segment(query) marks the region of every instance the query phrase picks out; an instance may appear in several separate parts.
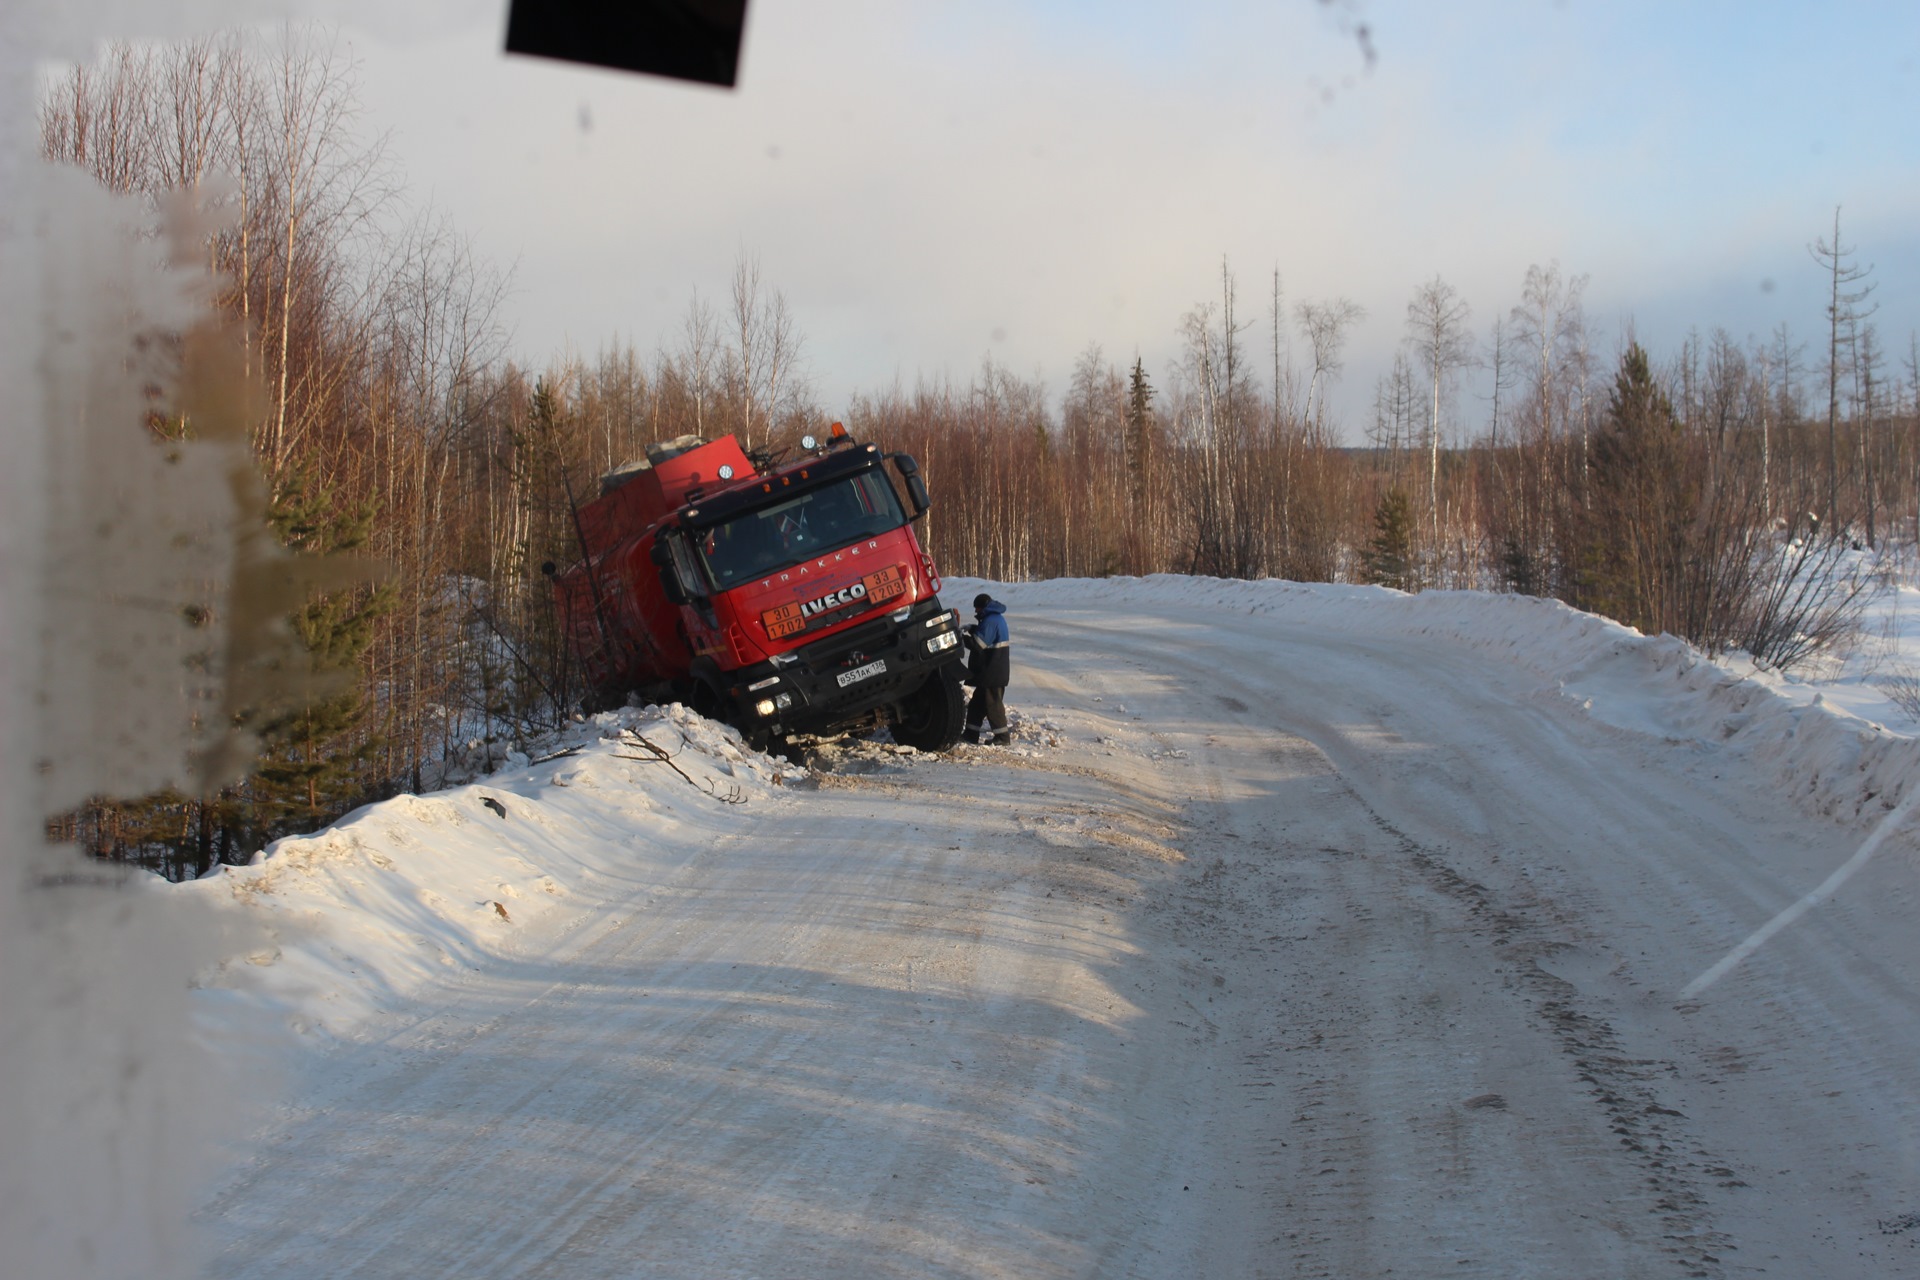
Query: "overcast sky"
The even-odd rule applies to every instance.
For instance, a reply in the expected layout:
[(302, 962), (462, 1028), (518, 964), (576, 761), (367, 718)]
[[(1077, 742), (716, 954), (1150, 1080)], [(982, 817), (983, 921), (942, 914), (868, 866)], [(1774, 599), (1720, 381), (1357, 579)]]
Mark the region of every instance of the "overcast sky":
[[(1477, 333), (1514, 306), (1529, 263), (1590, 276), (1587, 311), (1608, 356), (1628, 324), (1662, 357), (1694, 326), (1762, 336), (1783, 320), (1808, 339), (1823, 325), (1823, 280), (1807, 249), (1844, 205), (1844, 236), (1876, 270), (1882, 344), (1904, 354), (1920, 316), (1920, 6), (1906, 3), (1759, 4), (1707, 0), (1322, 4), (1315, 0), (1190, 5), (1020, 0), (751, 0), (739, 89), (728, 91), (502, 55), (503, 4), (442, 0), (439, 33), (406, 43), (350, 25), (370, 126), (386, 129), (415, 201), (431, 200), (516, 280), (508, 310), (518, 355), (532, 363), (629, 339), (645, 353), (674, 341), (693, 290), (722, 303), (735, 257), (750, 252), (796, 313), (818, 398), (832, 412), (854, 391), (944, 374), (964, 382), (987, 355), (1060, 391), (1089, 343), (1167, 382), (1182, 314), (1217, 293), (1224, 254), (1264, 357), (1272, 272), (1278, 267), (1288, 304), (1345, 295), (1367, 308), (1332, 405), (1350, 437), (1364, 431), (1375, 380), (1390, 362), (1414, 288), (1439, 273), (1470, 302)], [(1369, 67), (1355, 24), (1365, 22), (1376, 57)]]

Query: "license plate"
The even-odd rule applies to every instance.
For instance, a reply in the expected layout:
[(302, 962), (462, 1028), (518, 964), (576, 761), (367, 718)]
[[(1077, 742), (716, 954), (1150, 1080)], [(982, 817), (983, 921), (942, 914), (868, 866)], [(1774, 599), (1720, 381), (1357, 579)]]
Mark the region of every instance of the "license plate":
[(886, 671), (886, 664), (884, 660), (876, 660), (843, 673), (836, 678), (840, 687), (846, 687)]

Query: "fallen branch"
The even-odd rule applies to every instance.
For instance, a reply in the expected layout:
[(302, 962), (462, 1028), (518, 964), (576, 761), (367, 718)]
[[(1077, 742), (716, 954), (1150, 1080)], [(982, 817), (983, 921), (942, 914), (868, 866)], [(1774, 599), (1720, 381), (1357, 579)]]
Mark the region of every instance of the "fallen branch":
[(645, 756), (614, 754), (614, 758), (640, 762), (663, 763), (691, 785), (720, 802), (733, 805), (745, 804), (748, 800), (736, 784), (730, 784), (726, 794), (721, 794), (710, 779), (703, 783), (690, 775), (675, 762), (673, 754), (634, 731), (622, 732), (619, 742), (642, 747), (652, 753)]

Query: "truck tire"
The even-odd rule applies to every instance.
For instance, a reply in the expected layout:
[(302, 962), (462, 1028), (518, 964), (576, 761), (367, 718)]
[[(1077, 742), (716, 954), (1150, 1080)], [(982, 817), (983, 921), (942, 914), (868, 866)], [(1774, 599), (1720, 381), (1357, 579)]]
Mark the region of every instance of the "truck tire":
[(922, 751), (946, 751), (958, 741), (965, 727), (966, 698), (952, 664), (948, 664), (931, 674), (921, 687), (903, 701), (891, 731), (897, 742)]
[(770, 757), (783, 758), (795, 764), (804, 764), (805, 752), (799, 747), (794, 745), (791, 739), (786, 734), (764, 731), (748, 739), (748, 746)]
[(694, 681), (690, 694), (689, 706), (695, 713), (708, 719), (723, 722), (727, 720), (725, 701), (711, 682), (703, 678)]

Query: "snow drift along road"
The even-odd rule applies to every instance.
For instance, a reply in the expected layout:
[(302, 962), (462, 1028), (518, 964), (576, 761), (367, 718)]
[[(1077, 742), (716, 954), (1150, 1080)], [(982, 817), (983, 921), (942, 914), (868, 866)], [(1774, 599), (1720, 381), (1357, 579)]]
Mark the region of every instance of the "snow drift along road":
[[(829, 751), (811, 773), (742, 753), (728, 735), (677, 711), (629, 712), (579, 728), (576, 755), (502, 771), (482, 785), (380, 805), (189, 892), (267, 925), (282, 941), (208, 977), (207, 1014), (230, 1020), (285, 1008), (314, 1045), (298, 1088), (204, 1211), (222, 1276), (1554, 1276), (1920, 1275), (1920, 950), (1910, 832), (1694, 1000), (1677, 993), (1843, 862), (1919, 774), (1914, 740), (1729, 676), (1678, 647), (1537, 600), (1151, 578), (999, 587), (1015, 625), (1018, 747), (931, 758), (868, 743)], [(672, 750), (691, 783), (668, 771), (622, 731)]]

